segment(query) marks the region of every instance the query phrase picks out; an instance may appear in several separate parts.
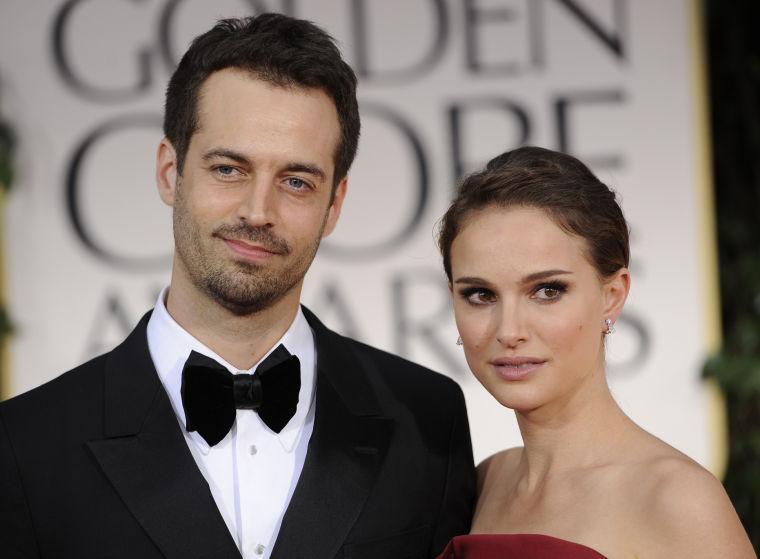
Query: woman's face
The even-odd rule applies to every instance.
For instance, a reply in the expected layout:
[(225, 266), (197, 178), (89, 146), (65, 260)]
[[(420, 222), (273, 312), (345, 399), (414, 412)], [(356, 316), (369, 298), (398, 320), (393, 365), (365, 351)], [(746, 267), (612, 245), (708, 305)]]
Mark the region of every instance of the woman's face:
[(467, 362), (477, 378), (500, 403), (515, 410), (526, 412), (552, 402), (570, 399), (584, 387), (603, 380), (603, 335), (606, 318), (617, 320), (628, 292), (629, 274), (624, 268), (612, 278), (603, 282), (587, 259), (585, 241), (562, 230), (543, 210), (526, 207), (491, 207), (471, 214), (451, 246), (452, 290), (456, 322), (462, 339)]

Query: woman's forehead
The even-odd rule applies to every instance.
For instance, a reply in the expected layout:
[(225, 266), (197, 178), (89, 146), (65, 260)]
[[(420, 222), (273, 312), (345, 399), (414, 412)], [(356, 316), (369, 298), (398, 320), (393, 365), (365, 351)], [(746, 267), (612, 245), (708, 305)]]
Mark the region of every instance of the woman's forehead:
[(541, 269), (575, 269), (589, 265), (586, 256), (586, 244), (584, 240), (569, 233), (559, 226), (545, 210), (529, 207), (498, 207), (494, 206), (475, 212), (469, 216), (453, 243), (451, 252), (453, 268), (474, 267), (529, 274)]

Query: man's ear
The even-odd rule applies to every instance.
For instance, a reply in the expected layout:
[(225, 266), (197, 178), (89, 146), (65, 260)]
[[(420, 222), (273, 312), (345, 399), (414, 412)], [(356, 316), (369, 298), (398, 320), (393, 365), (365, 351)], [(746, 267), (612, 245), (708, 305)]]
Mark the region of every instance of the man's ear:
[(175, 200), (178, 176), (176, 151), (171, 143), (167, 138), (163, 138), (158, 147), (156, 159), (156, 181), (160, 197), (166, 205), (173, 206)]
[(334, 229), (337, 223), (341, 211), (342, 205), (346, 195), (348, 186), (348, 177), (344, 177), (336, 187), (332, 203), (329, 209), (324, 228), (322, 238), (328, 236)]
[(630, 271), (626, 268), (622, 268), (617, 271), (613, 277), (605, 281), (603, 285), (604, 297), (604, 316), (601, 317), (603, 321), (608, 318), (614, 323), (617, 321), (622, 311), (630, 289)]

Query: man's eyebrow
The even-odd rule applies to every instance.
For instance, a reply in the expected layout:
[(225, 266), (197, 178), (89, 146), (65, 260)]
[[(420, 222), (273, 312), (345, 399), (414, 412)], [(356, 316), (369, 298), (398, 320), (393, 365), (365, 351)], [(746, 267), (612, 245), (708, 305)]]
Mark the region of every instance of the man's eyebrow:
[[(223, 148), (213, 148), (203, 153), (202, 158), (206, 162), (218, 158), (224, 158), (232, 160), (242, 164), (248, 165), (252, 164), (247, 156), (234, 150)], [(323, 181), (326, 180), (327, 174), (322, 168), (315, 164), (300, 162), (290, 162), (285, 164), (284, 169), (285, 172), (299, 173), (306, 173), (316, 177)]]
[(322, 168), (315, 164), (299, 162), (289, 162), (284, 167), (284, 171), (296, 173), (306, 173), (316, 177), (322, 181), (326, 180), (327, 176), (325, 171)]
[(224, 158), (232, 160), (242, 164), (250, 164), (250, 160), (242, 153), (230, 149), (222, 148), (213, 148), (203, 153), (202, 158), (205, 161), (209, 161), (218, 158)]

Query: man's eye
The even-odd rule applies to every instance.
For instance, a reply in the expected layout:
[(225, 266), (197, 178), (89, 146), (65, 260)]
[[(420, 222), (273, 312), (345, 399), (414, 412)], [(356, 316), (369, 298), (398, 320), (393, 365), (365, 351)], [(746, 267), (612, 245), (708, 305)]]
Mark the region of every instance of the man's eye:
[(221, 165), (214, 168), (214, 172), (223, 177), (230, 177), (234, 175), (237, 171), (234, 167), (225, 165)]
[(306, 188), (308, 186), (305, 181), (297, 177), (288, 177), (286, 180), (287, 185), (292, 188), (298, 190)]

